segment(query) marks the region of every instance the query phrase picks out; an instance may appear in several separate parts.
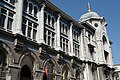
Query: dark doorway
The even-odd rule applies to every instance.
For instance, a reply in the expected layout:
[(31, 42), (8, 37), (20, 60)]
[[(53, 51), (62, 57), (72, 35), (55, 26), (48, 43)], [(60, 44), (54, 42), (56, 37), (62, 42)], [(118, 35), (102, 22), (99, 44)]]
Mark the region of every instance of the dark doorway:
[(46, 73), (44, 73), (43, 78), (43, 80), (47, 80), (47, 76)]
[(32, 80), (31, 77), (31, 72), (30, 68), (26, 65), (24, 65), (21, 70), (20, 76), (20, 80)]

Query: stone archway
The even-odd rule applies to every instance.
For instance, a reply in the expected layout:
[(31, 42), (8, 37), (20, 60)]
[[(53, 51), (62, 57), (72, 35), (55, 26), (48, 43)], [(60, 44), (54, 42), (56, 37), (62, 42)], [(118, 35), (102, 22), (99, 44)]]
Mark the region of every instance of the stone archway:
[(24, 65), (21, 69), (20, 76), (20, 80), (32, 80), (32, 77), (30, 68), (26, 65)]

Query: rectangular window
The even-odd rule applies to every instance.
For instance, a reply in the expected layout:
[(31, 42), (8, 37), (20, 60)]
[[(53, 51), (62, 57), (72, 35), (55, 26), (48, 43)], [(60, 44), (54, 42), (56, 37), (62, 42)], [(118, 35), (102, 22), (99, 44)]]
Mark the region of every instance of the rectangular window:
[(8, 30), (12, 30), (12, 25), (13, 19), (9, 18), (8, 17), (8, 21), (7, 28)]
[[(11, 31), (12, 29), (13, 19), (14, 13), (12, 11), (2, 8), (1, 8), (0, 12), (1, 10), (0, 15), (0, 27), (5, 29), (6, 27), (6, 29)], [(8, 25), (5, 25), (6, 24)]]
[(75, 56), (79, 57), (79, 53), (80, 55), (79, 50), (79, 45), (74, 43), (73, 43), (73, 51), (75, 54)]
[(0, 19), (0, 27), (3, 28), (4, 28), (5, 21), (6, 17), (5, 15), (1, 14)]
[(62, 37), (61, 38), (60, 43), (61, 47), (64, 52), (68, 52), (69, 51), (68, 48), (68, 40)]
[(45, 32), (44, 37), (44, 38), (46, 45), (48, 45), (52, 47), (54, 47), (54, 40), (55, 36), (54, 38), (55, 34), (55, 33), (47, 29), (45, 29), (44, 34)]
[(32, 30), (29, 26), (28, 28), (28, 32), (27, 37), (31, 38), (31, 30)]
[(3, 28), (5, 27), (5, 22), (7, 14), (7, 10), (6, 10), (2, 8), (1, 7), (0, 18), (0, 27)]

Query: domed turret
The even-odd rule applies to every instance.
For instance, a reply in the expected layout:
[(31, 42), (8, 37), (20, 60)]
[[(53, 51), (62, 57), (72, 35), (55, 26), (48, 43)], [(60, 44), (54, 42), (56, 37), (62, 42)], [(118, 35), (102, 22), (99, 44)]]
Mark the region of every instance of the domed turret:
[(90, 8), (90, 4), (88, 2), (88, 13), (83, 14), (80, 18), (79, 21), (82, 22), (88, 20), (92, 18), (100, 18), (100, 17), (96, 12), (92, 12)]

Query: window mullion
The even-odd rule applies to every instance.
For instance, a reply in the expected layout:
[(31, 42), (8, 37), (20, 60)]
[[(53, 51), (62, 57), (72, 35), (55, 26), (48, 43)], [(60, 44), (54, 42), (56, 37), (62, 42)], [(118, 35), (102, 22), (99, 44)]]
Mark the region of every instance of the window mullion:
[(28, 32), (28, 21), (27, 19), (26, 26), (25, 35), (27, 38)]
[(31, 27), (32, 29), (30, 34), (31, 34), (30, 38), (33, 39), (33, 22)]
[(48, 30), (46, 30), (46, 43), (48, 46)]

